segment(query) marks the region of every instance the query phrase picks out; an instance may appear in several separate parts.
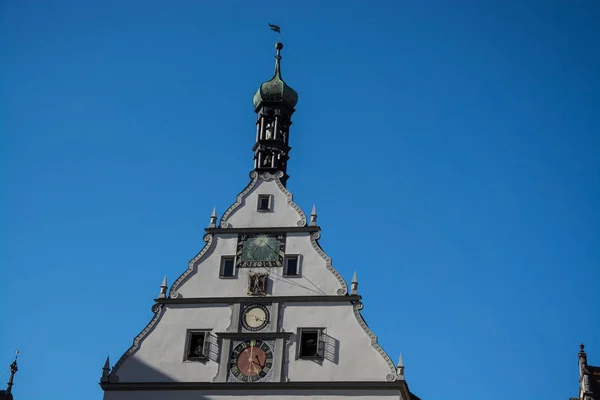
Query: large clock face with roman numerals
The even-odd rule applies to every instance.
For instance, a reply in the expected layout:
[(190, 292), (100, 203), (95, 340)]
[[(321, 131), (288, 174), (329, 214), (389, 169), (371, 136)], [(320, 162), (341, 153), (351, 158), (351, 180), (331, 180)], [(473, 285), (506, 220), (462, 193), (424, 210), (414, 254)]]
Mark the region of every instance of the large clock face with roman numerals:
[(279, 267), (283, 266), (283, 261), (285, 254), (285, 234), (248, 234), (246, 235), (239, 235), (236, 257), (238, 267)]
[(268, 375), (272, 368), (273, 362), (273, 351), (271, 347), (267, 342), (260, 340), (245, 340), (235, 346), (230, 359), (230, 371), (234, 378), (242, 382), (256, 382), (265, 379)]

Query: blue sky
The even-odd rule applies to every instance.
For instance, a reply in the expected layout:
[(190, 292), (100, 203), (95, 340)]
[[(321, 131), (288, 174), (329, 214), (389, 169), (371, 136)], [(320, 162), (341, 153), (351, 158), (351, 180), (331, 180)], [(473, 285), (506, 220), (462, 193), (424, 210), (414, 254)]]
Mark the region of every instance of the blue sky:
[[(2, 330), (0, 364), (8, 367), (16, 348), (23, 350), (13, 392), (19, 400), (44, 398), (52, 387), (65, 399), (100, 399), (99, 376), (106, 355), (116, 361), (151, 317), (150, 309), (165, 273), (171, 283), (203, 245), (202, 236), (214, 205), (221, 214), (248, 183), (255, 129), (251, 98), (258, 85), (272, 76), (275, 34), (268, 30), (268, 21), (283, 26), (283, 78), (300, 93), (292, 131), (288, 186), (305, 212), (316, 202), (324, 248), (347, 281), (357, 270), (366, 320), (394, 361), (402, 351), (409, 388), (423, 399), (564, 399), (578, 394), (577, 355), (579, 342), (586, 343), (590, 362), (600, 365), (600, 35), (600, 8), (597, 1), (330, 1), (275, 2), (133, 1), (10, 1), (0, 2), (1, 250)], [(0, 382), (8, 380), (7, 368), (1, 367)]]

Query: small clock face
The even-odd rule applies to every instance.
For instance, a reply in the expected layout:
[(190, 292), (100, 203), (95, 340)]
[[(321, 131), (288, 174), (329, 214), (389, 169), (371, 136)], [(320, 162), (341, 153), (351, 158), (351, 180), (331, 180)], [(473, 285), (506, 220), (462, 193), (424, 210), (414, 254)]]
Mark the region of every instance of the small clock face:
[(253, 234), (249, 235), (240, 235), (238, 239), (237, 258), (237, 267), (279, 267), (283, 265), (283, 259), (285, 255), (285, 234), (280, 234), (276, 235), (270, 234)]
[(230, 361), (230, 370), (233, 376), (238, 380), (244, 382), (256, 382), (265, 378), (271, 369), (273, 364), (273, 352), (270, 346), (265, 342), (261, 340), (247, 340), (238, 344), (233, 350)]
[(242, 315), (242, 325), (246, 330), (253, 331), (259, 331), (263, 329), (268, 325), (269, 321), (270, 314), (268, 309), (265, 305), (259, 304), (253, 304), (248, 306), (243, 310)]

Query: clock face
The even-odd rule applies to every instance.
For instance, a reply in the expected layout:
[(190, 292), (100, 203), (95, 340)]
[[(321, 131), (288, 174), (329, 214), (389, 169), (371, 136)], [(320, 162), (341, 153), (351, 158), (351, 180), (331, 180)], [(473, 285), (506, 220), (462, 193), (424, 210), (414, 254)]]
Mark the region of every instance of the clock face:
[(269, 321), (270, 314), (268, 309), (265, 305), (259, 304), (253, 304), (248, 306), (243, 310), (242, 315), (242, 325), (246, 330), (251, 331), (259, 331), (263, 329), (268, 325)]
[(246, 340), (235, 346), (230, 359), (230, 370), (232, 374), (238, 381), (247, 382), (256, 382), (262, 380), (267, 376), (273, 365), (273, 352), (271, 348), (265, 341), (259, 340)]
[(283, 259), (285, 255), (285, 242), (286, 236), (282, 234), (275, 235), (271, 234), (252, 234), (248, 235), (241, 235), (238, 237), (237, 260), (237, 267), (279, 267), (283, 266)]

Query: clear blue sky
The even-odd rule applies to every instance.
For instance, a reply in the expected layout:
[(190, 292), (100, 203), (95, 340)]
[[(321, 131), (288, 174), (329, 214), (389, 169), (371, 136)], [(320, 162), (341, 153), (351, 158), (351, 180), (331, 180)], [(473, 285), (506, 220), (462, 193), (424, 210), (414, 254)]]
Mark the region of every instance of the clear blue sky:
[(258, 85), (272, 76), (275, 34), (268, 30), (268, 21), (283, 26), (283, 76), (300, 96), (292, 128), (289, 188), (305, 212), (316, 202), (323, 231), (321, 243), (347, 281), (356, 269), (365, 303), (364, 316), (394, 361), (402, 351), (409, 388), (424, 399), (566, 399), (577, 394), (577, 344), (586, 342), (590, 361), (600, 365), (600, 7), (597, 1), (343, 1), (225, 2), (191, 1), (4, 1), (0, 2), (0, 117), (2, 170), (0, 288), (3, 297), (0, 349), (1, 385), (16, 347), (23, 351), (13, 393), (20, 400), (47, 398), (51, 392), (66, 400), (100, 399), (99, 376), (107, 354), (116, 361), (152, 316), (150, 309), (164, 274), (173, 282), (203, 245), (202, 235), (214, 205), (221, 215), (248, 182), (255, 131), (251, 98)]

